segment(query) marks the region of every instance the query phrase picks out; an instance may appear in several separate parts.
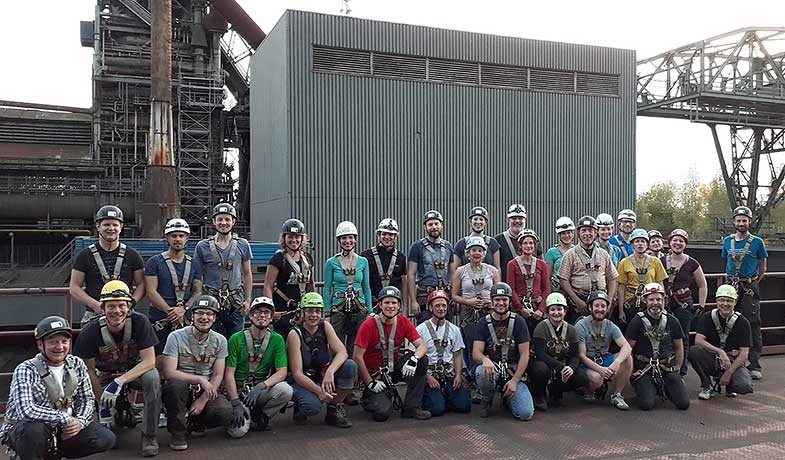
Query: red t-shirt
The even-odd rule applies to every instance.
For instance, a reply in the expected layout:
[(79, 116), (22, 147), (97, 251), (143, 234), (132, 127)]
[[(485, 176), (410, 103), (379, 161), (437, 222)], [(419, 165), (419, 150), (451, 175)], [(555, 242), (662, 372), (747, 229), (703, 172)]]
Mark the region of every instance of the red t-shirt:
[[(370, 370), (380, 369), (382, 362), (382, 351), (380, 343), (380, 338), (375, 317), (368, 317), (361, 325), (357, 333), (355, 340), (355, 345), (366, 350), (364, 356), (364, 360), (367, 368)], [(415, 327), (407, 317), (397, 315), (397, 326), (394, 341), (394, 357), (397, 359), (400, 350), (403, 346), (405, 338), (411, 343), (421, 338)], [(386, 342), (388, 339), (393, 324), (383, 324)]]

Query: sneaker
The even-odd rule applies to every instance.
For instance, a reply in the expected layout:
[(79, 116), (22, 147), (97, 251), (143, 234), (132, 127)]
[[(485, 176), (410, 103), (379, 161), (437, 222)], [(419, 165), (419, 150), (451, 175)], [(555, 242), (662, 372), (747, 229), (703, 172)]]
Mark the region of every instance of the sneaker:
[(191, 428), (189, 432), (189, 434), (193, 437), (198, 438), (206, 436), (206, 426), (202, 424), (194, 424)]
[(268, 416), (262, 412), (258, 417), (252, 419), (252, 427), (254, 431), (270, 431), (269, 423), (269, 419), (270, 420)]
[(701, 400), (710, 400), (713, 395), (713, 393), (712, 388), (702, 388), (700, 392), (698, 394), (698, 398)]
[(431, 418), (431, 414), (429, 411), (418, 408), (409, 408), (401, 410), (401, 418), (412, 418), (416, 420), (426, 420)]
[(159, 444), (156, 436), (149, 436), (142, 434), (141, 451), (142, 457), (150, 457), (158, 455), (159, 451)]
[(180, 451), (188, 449), (187, 437), (183, 434), (171, 434), (169, 444), (170, 449), (176, 451)]
[(334, 405), (328, 405), (326, 414), (325, 419), (325, 423), (328, 425), (335, 426), (341, 428), (348, 428), (352, 427), (352, 423), (347, 416), (346, 411), (344, 404), (338, 404)]
[(534, 407), (536, 411), (539, 411), (544, 412), (548, 410), (548, 404), (543, 396), (534, 396), (533, 399)]
[(762, 371), (759, 369), (750, 369), (749, 371), (750, 375), (753, 380), (761, 380), (762, 378)]
[(616, 393), (611, 396), (610, 401), (613, 406), (620, 410), (625, 411), (629, 409), (628, 405), (624, 399), (621, 393)]
[(726, 389), (726, 394), (725, 392), (726, 397), (730, 398), (734, 398), (738, 396), (738, 393), (731, 391), (727, 391)]

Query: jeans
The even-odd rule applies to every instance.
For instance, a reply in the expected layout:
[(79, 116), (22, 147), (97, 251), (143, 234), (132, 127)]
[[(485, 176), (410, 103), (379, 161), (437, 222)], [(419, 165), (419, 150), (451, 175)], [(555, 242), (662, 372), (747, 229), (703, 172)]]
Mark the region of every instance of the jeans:
[[(161, 385), (159, 373), (155, 368), (145, 373), (135, 380), (126, 384), (128, 388), (133, 390), (142, 391), (144, 396), (144, 409), (141, 432), (148, 436), (156, 436), (162, 404), (161, 397)], [(108, 376), (102, 379), (101, 385), (106, 386), (111, 382), (113, 376)]]
[(758, 282), (754, 282), (750, 284), (740, 284), (738, 290), (739, 294), (739, 298), (736, 309), (740, 313), (750, 322), (752, 342), (749, 353), (749, 370), (760, 370), (761, 366), (759, 360), (762, 350), (762, 337), (760, 307), (760, 294)]
[[(296, 383), (291, 384), (293, 392), (292, 399), (295, 405), (295, 410), (301, 414), (309, 417), (318, 415), (322, 411), (323, 404), (317, 395)], [(353, 389), (357, 379), (358, 372), (356, 363), (348, 358), (335, 374), (335, 385), (337, 389), (349, 391)]]
[[(394, 370), (389, 377), (395, 382), (406, 380), (407, 384), (407, 389), (403, 404), (402, 411), (421, 408), (426, 384), (426, 378), (428, 366), (427, 358), (419, 359), (416, 369), (415, 374), (407, 379), (404, 379), (401, 373), (401, 369), (410, 356), (409, 354), (402, 354), (395, 363)], [(393, 403), (391, 396), (391, 391), (398, 391), (393, 388), (389, 388), (385, 391), (378, 393), (372, 393), (366, 388), (363, 394), (362, 401), (362, 405), (364, 410), (371, 413), (374, 420), (379, 421), (386, 421), (392, 413)]]
[[(680, 376), (677, 372), (670, 372), (662, 371), (666, 397), (680, 410), (685, 410), (689, 408), (689, 398), (687, 394), (686, 388)], [(656, 403), (658, 397), (657, 388), (652, 377), (652, 373), (650, 372), (641, 377), (633, 383), (637, 398), (637, 403), (640, 409), (646, 411), (653, 409)]]
[[(522, 382), (518, 382), (516, 392), (508, 401), (511, 412), (515, 418), (526, 421), (531, 420), (534, 414), (534, 407), (532, 397), (526, 384)], [(491, 404), (497, 390), (496, 380), (500, 377), (497, 371), (492, 379), (488, 379), (484, 372), (484, 369), (482, 365), (476, 367), (475, 374), (478, 389), (482, 397), (484, 403)]]
[[(553, 399), (561, 399), (563, 393), (567, 391), (572, 391), (588, 385), (589, 381), (587, 374), (576, 369), (566, 383), (560, 379), (560, 371), (551, 368), (546, 362), (532, 358), (529, 363), (527, 370), (531, 392), (534, 396), (542, 398), (546, 397), (546, 391)], [(557, 372), (557, 377), (548, 385), (554, 372)]]
[(431, 416), (441, 416), (447, 411), (459, 413), (468, 413), (471, 408), (471, 397), (467, 388), (463, 385), (457, 389), (453, 388), (451, 378), (447, 383), (438, 390), (432, 389), (426, 385), (423, 396), (422, 404), (422, 408), (431, 412)]
[[(694, 346), (689, 353), (688, 358), (693, 368), (698, 375), (701, 381), (701, 387), (705, 389), (712, 387), (712, 377), (719, 379), (724, 371), (719, 368), (717, 364), (718, 355), (700, 346)], [(749, 371), (746, 367), (740, 366), (732, 375), (729, 383), (726, 389), (727, 392), (734, 392), (740, 394), (747, 394), (753, 392), (753, 383)]]
[[(186, 412), (194, 402), (191, 398), (189, 384), (179, 380), (167, 380), (162, 389), (162, 399), (167, 415), (167, 430), (173, 435), (185, 435), (187, 431)], [(189, 417), (189, 422), (197, 426), (203, 426), (207, 428), (213, 428), (228, 425), (232, 417), (232, 408), (230, 403), (223, 395), (219, 395), (216, 399), (208, 401), (200, 415)]]
[(244, 325), (245, 315), (241, 310), (234, 310), (230, 312), (223, 309), (216, 317), (216, 319), (212, 327), (213, 330), (223, 335), (227, 340), (235, 333), (242, 330)]
[[(49, 441), (52, 435), (52, 429), (43, 422), (19, 422), (7, 433), (7, 440), (9, 447), (15, 451), (20, 460), (40, 460), (51, 457), (49, 453)], [(84, 428), (74, 437), (64, 440), (58, 435), (59, 454), (66, 458), (72, 459), (79, 458), (110, 450), (115, 445), (116, 439), (115, 434), (110, 430), (94, 422)]]

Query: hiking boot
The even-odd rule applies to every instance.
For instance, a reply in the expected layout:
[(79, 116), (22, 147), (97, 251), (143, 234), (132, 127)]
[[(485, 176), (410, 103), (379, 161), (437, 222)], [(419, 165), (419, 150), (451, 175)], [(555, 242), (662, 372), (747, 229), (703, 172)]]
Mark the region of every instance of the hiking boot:
[(206, 434), (206, 426), (203, 424), (194, 424), (191, 428), (189, 433), (192, 437), (201, 438), (199, 437), (204, 437)]
[(610, 401), (613, 406), (620, 410), (625, 411), (629, 409), (628, 405), (624, 399), (621, 393), (616, 393), (611, 396)]
[(293, 422), (297, 425), (304, 425), (308, 423), (308, 417), (300, 412), (295, 406), (295, 409), (293, 413)]
[(269, 418), (265, 413), (260, 413), (258, 417), (252, 419), (253, 424), (252, 425), (254, 431), (270, 431), (269, 422)]
[(753, 380), (761, 380), (762, 378), (762, 371), (759, 369), (750, 369), (749, 371), (750, 375)]
[(702, 388), (700, 392), (698, 394), (698, 398), (701, 400), (709, 400), (713, 396), (713, 392), (712, 388)]
[(533, 399), (534, 407), (536, 411), (539, 411), (544, 412), (548, 410), (548, 404), (543, 396), (534, 396)]
[(431, 414), (429, 411), (418, 408), (406, 408), (401, 411), (401, 418), (412, 418), (416, 420), (426, 420), (431, 418)]
[(327, 412), (325, 418), (325, 423), (328, 425), (335, 426), (341, 428), (347, 428), (352, 427), (352, 423), (347, 416), (346, 411), (344, 404), (338, 404), (334, 405), (327, 405)]
[(170, 449), (176, 451), (180, 451), (188, 449), (187, 437), (183, 434), (171, 434), (169, 444)]
[(486, 418), (489, 417), (491, 409), (492, 403), (491, 401), (481, 400), (479, 412), (479, 416), (482, 418)]
[(156, 436), (149, 436), (142, 434), (141, 451), (142, 457), (150, 457), (158, 455), (159, 451), (159, 444)]

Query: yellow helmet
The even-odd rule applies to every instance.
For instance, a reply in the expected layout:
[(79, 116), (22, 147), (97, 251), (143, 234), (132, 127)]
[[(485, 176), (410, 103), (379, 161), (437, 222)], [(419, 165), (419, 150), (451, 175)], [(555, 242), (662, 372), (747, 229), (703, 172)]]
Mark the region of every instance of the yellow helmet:
[(103, 287), (100, 294), (99, 300), (103, 306), (103, 302), (111, 300), (124, 300), (130, 302), (131, 304), (136, 303), (130, 292), (130, 289), (125, 282), (118, 280), (113, 280), (106, 283)]
[(724, 284), (719, 286), (716, 292), (715, 296), (716, 298), (723, 297), (732, 298), (730, 299), (737, 300), (738, 298), (738, 294), (736, 289), (732, 285)]

